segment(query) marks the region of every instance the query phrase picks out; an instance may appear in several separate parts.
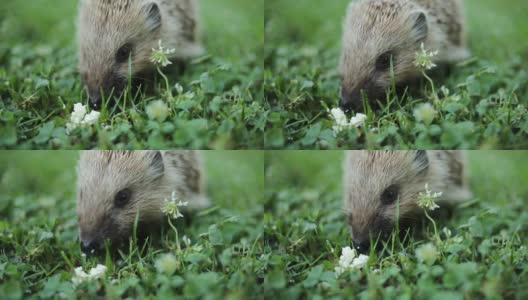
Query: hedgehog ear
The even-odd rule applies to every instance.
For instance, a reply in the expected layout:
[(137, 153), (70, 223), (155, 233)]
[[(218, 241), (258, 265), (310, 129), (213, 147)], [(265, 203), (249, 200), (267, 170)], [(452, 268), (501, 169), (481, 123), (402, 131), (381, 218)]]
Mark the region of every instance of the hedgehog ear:
[(429, 160), (427, 156), (427, 151), (423, 150), (417, 150), (415, 154), (414, 161), (418, 170), (419, 173), (426, 172), (429, 166)]
[(152, 171), (152, 175), (155, 179), (163, 175), (164, 171), (164, 167), (163, 158), (161, 152), (162, 151), (153, 151), (153, 152), (150, 156), (150, 167), (149, 169), (151, 173)]
[(158, 6), (156, 3), (152, 2), (152, 3), (147, 4), (142, 8), (142, 12), (145, 14), (146, 18), (146, 24), (148, 29), (152, 32), (156, 31), (157, 29), (161, 27), (161, 19), (162, 19), (160, 11)]
[(425, 13), (421, 11), (419, 11), (412, 14), (411, 18), (414, 22), (413, 27), (413, 35), (416, 43), (418, 43), (422, 42), (426, 39), (428, 32), (427, 18)]

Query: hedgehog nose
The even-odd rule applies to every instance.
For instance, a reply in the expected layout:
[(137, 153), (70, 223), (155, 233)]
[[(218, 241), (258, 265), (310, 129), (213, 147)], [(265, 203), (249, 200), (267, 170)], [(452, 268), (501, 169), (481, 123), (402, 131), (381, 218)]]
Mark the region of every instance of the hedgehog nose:
[(352, 111), (357, 112), (362, 111), (362, 103), (361, 94), (359, 90), (352, 93), (350, 93), (346, 92), (346, 89), (342, 88), (340, 97), (339, 106), (344, 112), (350, 112)]
[(80, 243), (81, 251), (86, 254), (91, 254), (95, 252), (95, 251), (98, 247), (98, 243), (94, 240), (89, 240), (87, 241), (81, 241)]
[(353, 243), (355, 248), (360, 254), (364, 254), (368, 252), (370, 248), (370, 240), (368, 239), (366, 240), (353, 240)]
[(90, 99), (89, 104), (90, 102), (90, 107), (91, 109), (99, 111), (101, 107), (101, 97), (98, 92), (93, 94), (90, 94)]

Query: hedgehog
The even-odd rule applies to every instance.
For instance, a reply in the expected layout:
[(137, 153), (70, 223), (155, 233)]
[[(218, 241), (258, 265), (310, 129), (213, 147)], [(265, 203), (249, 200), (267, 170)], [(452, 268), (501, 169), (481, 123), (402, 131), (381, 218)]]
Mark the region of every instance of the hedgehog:
[(90, 106), (97, 110), (101, 108), (103, 96), (108, 98), (112, 95), (119, 96), (127, 84), (129, 76), (133, 79), (142, 79), (143, 74), (147, 74), (154, 66), (150, 59), (153, 49), (157, 48), (160, 43), (167, 49), (175, 49), (174, 53), (169, 54), (170, 58), (181, 61), (201, 55), (204, 51), (202, 44), (199, 40), (197, 10), (197, 0), (80, 0), (77, 29), (79, 71), (82, 81), (88, 92)]
[(363, 110), (363, 94), (373, 108), (377, 107), (378, 101), (382, 102), (386, 97), (386, 92), (392, 85), (394, 79), (395, 86), (403, 86), (416, 80), (421, 71), (415, 63), (416, 55), (423, 43), (425, 49), (438, 52), (437, 56), (433, 58), (434, 62), (446, 65), (466, 59), (471, 55), (465, 44), (463, 9), (462, 0), (358, 0), (351, 3), (348, 8), (344, 24), (341, 55), (339, 65), (339, 72), (341, 79), (340, 99), (339, 104), (344, 111), (353, 111)]
[(162, 209), (165, 199), (170, 199), (173, 195), (178, 199), (188, 202), (187, 210), (194, 210), (207, 207), (209, 202), (204, 189), (204, 174), (199, 153), (194, 151), (83, 151), (80, 156), (77, 171), (78, 175), (77, 194), (77, 213), (79, 226), (80, 248), (85, 253), (90, 253), (102, 250), (107, 239), (112, 248), (117, 248), (130, 237), (137, 217), (138, 227), (155, 228), (162, 225), (163, 216)]
[(436, 200), (439, 205), (447, 204), (451, 205), (471, 198), (472, 194), (466, 182), (464, 153), (459, 151), (430, 151), (418, 150), (416, 151), (347, 151), (345, 155), (344, 168), (344, 210), (353, 244), (360, 252), (367, 252), (370, 248), (371, 242), (387, 239), (397, 225), (402, 233), (424, 215), (423, 208), (418, 206), (418, 198), (420, 193), (425, 193), (427, 183), (428, 191), (442, 193), (441, 198)]

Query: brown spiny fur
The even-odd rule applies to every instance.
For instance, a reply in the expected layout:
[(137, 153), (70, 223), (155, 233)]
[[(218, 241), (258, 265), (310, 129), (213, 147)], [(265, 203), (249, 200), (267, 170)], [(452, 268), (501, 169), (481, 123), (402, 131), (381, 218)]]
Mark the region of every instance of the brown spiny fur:
[[(199, 153), (192, 151), (83, 151), (79, 160), (78, 169), (77, 208), (80, 238), (82, 242), (95, 242), (100, 248), (106, 238), (113, 244), (120, 242), (129, 237), (137, 214), (139, 214), (139, 224), (160, 224), (163, 217), (161, 209), (165, 199), (170, 199), (172, 192), (176, 193), (177, 198), (188, 202), (188, 209), (205, 207), (208, 203), (203, 186), (204, 178)], [(116, 193), (128, 188), (131, 196), (129, 202), (122, 208), (116, 207), (115, 202)]]
[[(431, 192), (443, 192), (441, 199), (437, 199), (440, 204), (450, 202), (465, 200), (471, 197), (471, 193), (466, 184), (464, 173), (464, 154), (459, 151), (347, 151), (344, 166), (344, 208), (348, 224), (355, 244), (368, 243), (371, 235), (375, 239), (380, 235), (385, 238), (392, 231), (397, 219), (403, 224), (413, 221), (423, 214), (423, 209), (418, 206), (417, 202), (419, 193), (424, 192), (426, 182)], [(396, 201), (384, 205), (381, 200), (382, 195), (391, 186), (396, 188)], [(399, 217), (395, 215), (399, 204)]]
[[(427, 50), (438, 50), (438, 55), (433, 59), (437, 62), (453, 62), (468, 58), (469, 52), (465, 46), (462, 0), (358, 0), (351, 3), (348, 8), (343, 30), (342, 51), (339, 67), (340, 74), (342, 79), (341, 88), (341, 106), (347, 110), (352, 109), (360, 109), (362, 104), (361, 91), (363, 89), (372, 105), (376, 100), (385, 100), (385, 90), (391, 86), (390, 60), (392, 56), (395, 84), (410, 82), (419, 74), (419, 70), (415, 65), (416, 52), (418, 52), (422, 42)], [(378, 59), (384, 56), (390, 59), (382, 66), (388, 66), (381, 69), (376, 67)]]
[(133, 77), (153, 67), (150, 59), (153, 49), (157, 49), (160, 39), (164, 48), (177, 50), (171, 57), (181, 60), (201, 54), (203, 50), (198, 35), (197, 0), (81, 0), (79, 10), (78, 26), (79, 68), (83, 81), (87, 88), (94, 108), (100, 105), (100, 89), (108, 97), (114, 87), (117, 94), (126, 85), (128, 76), (128, 60), (121, 62), (116, 61), (116, 54), (124, 45), (128, 45), (131, 52), (132, 72)]

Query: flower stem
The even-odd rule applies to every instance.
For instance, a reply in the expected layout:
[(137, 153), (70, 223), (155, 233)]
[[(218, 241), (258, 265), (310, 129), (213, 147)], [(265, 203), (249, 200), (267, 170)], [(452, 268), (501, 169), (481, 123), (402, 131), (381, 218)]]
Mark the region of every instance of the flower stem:
[(170, 88), (168, 79), (164, 73), (163, 73), (159, 67), (157, 67), (157, 70), (160, 75), (161, 75), (165, 82), (166, 88), (167, 93), (169, 97), (169, 101), (170, 100), (173, 98), (172, 93)]
[(429, 219), (433, 225), (434, 232), (435, 238), (436, 238), (439, 243), (440, 241), (440, 240), (439, 236), (437, 232), (437, 229), (435, 221), (431, 218), (426, 209), (424, 209), (425, 214), (428, 220)]
[(438, 97), (436, 93), (433, 80), (424, 72), (426, 71), (422, 71), (423, 76), (427, 79), (430, 84), (431, 88), (432, 88), (432, 92), (434, 96), (435, 100), (434, 98), (435, 101), (438, 100)]
[(176, 235), (176, 243), (178, 251), (179, 253), (181, 250), (180, 244), (179, 241), (179, 237), (178, 232), (175, 226), (172, 224), (171, 219), (172, 218), (168, 218), (168, 220), (169, 224), (175, 233)]

